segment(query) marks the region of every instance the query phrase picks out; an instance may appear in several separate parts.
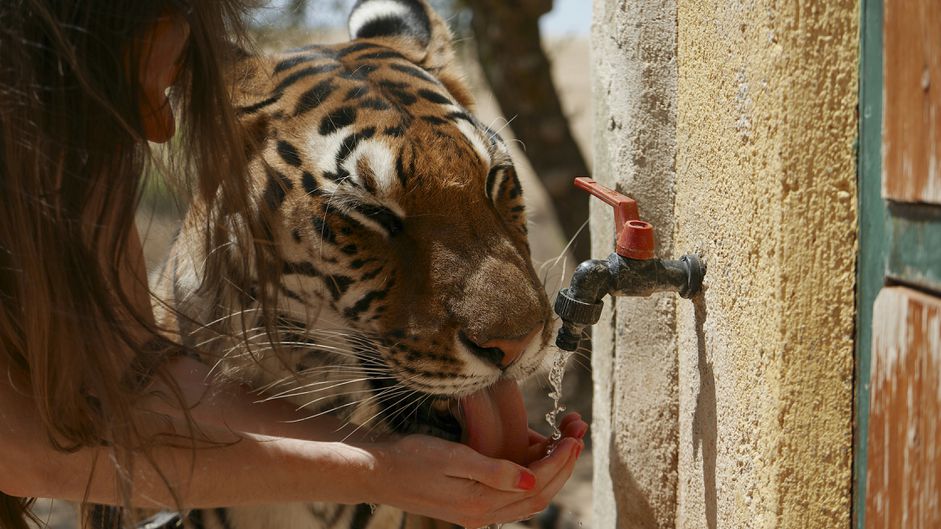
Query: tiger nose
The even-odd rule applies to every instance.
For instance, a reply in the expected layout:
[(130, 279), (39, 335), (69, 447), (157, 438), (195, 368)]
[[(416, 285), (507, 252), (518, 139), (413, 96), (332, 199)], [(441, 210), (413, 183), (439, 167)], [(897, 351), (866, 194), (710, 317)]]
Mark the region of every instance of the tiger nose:
[(468, 337), (462, 333), (462, 337), (475, 355), (489, 362), (502, 369), (506, 369), (518, 360), (536, 337), (541, 333), (541, 326), (532, 330), (525, 336), (509, 338), (496, 338), (478, 342)]

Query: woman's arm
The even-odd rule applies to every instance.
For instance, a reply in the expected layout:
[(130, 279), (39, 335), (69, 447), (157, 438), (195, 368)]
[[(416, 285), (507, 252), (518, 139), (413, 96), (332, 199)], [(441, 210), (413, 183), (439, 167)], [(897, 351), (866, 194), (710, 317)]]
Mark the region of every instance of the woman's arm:
[[(234, 432), (247, 432), (262, 435), (316, 441), (334, 441), (363, 440), (362, 436), (355, 436), (354, 429), (333, 416), (324, 415), (299, 421), (300, 417), (294, 406), (284, 401), (261, 401), (244, 386), (233, 382), (225, 382), (211, 378), (208, 366), (192, 358), (178, 357), (167, 362), (167, 371), (177, 383), (182, 392), (191, 417), (199, 423)], [(153, 399), (149, 406), (160, 412), (183, 418), (179, 404), (172, 399)], [(166, 388), (156, 388), (161, 394), (170, 395)]]
[[(133, 473), (133, 505), (143, 507), (177, 507), (172, 494), (177, 494), (186, 507), (241, 505), (319, 499), (340, 502), (363, 501), (356, 498), (365, 492), (364, 485), (376, 462), (374, 450), (335, 443), (319, 443), (246, 434), (236, 436), (229, 431), (199, 423), (198, 428), (215, 443), (203, 443), (201, 448), (193, 449), (185, 439), (174, 446), (156, 446), (148, 452), (153, 464), (140, 454), (136, 455)], [(95, 503), (120, 504), (122, 500), (115, 486), (118, 469), (108, 447), (88, 447), (70, 453), (57, 450), (50, 444), (30, 398), (17, 391), (4, 379), (0, 386), (0, 489), (14, 496), (38, 496), (80, 501), (86, 498)], [(189, 431), (179, 422), (159, 421), (162, 431), (151, 432), (183, 435)]]
[[(150, 453), (153, 464), (137, 456), (133, 476), (133, 505), (143, 507), (178, 507), (171, 490), (177, 495), (184, 507), (238, 506), (303, 501), (350, 503), (370, 502), (393, 505), (403, 509), (471, 527), (523, 518), (544, 508), (568, 478), (583, 444), (576, 437), (582, 426), (569, 428), (568, 436), (551, 455), (525, 469), (511, 462), (486, 458), (467, 447), (419, 435), (370, 445), (318, 442), (243, 434), (237, 442), (193, 450), (185, 444), (155, 448)], [(117, 469), (108, 448), (84, 448), (69, 454), (52, 448), (29, 396), (15, 389), (4, 375), (0, 380), (0, 490), (10, 495), (50, 497), (118, 505), (122, 501), (115, 487)], [(216, 441), (235, 441), (231, 431), (202, 423), (199, 428)], [(235, 417), (253, 417), (253, 409), (238, 411), (239, 405), (232, 404)], [(163, 423), (169, 433), (187, 432), (182, 426)], [(6, 367), (0, 364), (0, 373), (6, 373)]]

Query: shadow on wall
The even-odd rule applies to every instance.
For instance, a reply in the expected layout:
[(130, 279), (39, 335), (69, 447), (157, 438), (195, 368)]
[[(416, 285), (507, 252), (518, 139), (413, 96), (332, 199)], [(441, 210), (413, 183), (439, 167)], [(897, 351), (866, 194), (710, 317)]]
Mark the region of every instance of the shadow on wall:
[(703, 479), (705, 512), (708, 529), (717, 529), (717, 499), (716, 476), (717, 442), (717, 423), (715, 378), (712, 364), (707, 361), (704, 325), (707, 317), (707, 311), (704, 286), (703, 290), (693, 298), (698, 359), (700, 386), (693, 418), (692, 435), (694, 459), (701, 450), (703, 465)]
[[(705, 332), (704, 328), (708, 313), (705, 300), (705, 291), (707, 287), (703, 285), (703, 290), (693, 298), (700, 388), (693, 417), (692, 436), (694, 458), (701, 452), (703, 464), (703, 481), (705, 514), (708, 529), (717, 529), (717, 497), (716, 474), (717, 448), (717, 421), (715, 379), (713, 367), (707, 360)], [(618, 476), (619, 481), (615, 485), (615, 489), (618, 529), (658, 529), (656, 515), (647, 498), (647, 493), (639, 487), (631, 472), (619, 457), (612, 457), (610, 464), (610, 476)], [(612, 436), (608, 453), (616, 454), (617, 450)]]
[[(620, 458), (612, 456), (610, 460), (610, 476), (617, 476), (618, 481), (614, 484), (615, 494), (615, 504), (617, 511), (616, 521), (618, 529), (658, 529), (656, 516), (647, 498), (647, 493), (641, 489), (630, 471)], [(614, 436), (610, 437), (609, 454), (618, 454), (618, 448), (614, 442)]]

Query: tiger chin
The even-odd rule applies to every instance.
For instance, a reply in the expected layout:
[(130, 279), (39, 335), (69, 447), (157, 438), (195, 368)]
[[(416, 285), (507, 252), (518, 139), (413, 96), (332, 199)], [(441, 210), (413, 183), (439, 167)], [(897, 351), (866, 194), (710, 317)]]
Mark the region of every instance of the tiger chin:
[[(163, 324), (171, 326), (221, 374), (249, 383), (265, 398), (287, 399), (308, 416), (331, 412), (360, 433), (424, 433), (467, 444), (484, 454), (524, 463), (529, 433), (518, 383), (544, 366), (555, 324), (544, 291), (531, 263), (521, 186), (504, 140), (472, 115), (473, 102), (457, 68), (449, 28), (423, 0), (359, 0), (349, 15), (350, 42), (334, 45), (313, 45), (268, 56), (244, 56), (234, 68), (237, 110), (244, 127), (263, 128), (262, 140), (249, 165), (256, 206), (267, 212), (271, 242), (282, 264), (277, 299), (278, 347), (260, 329), (251, 284), (202, 285), (200, 264), (205, 260), (204, 224), (188, 216), (155, 283), (155, 294), (175, 310), (156, 310)], [(196, 511), (201, 526), (221, 529), (251, 527), (380, 529), (430, 526), (428, 521), (391, 508), (314, 503)], [(224, 338), (234, 326), (248, 341)]]

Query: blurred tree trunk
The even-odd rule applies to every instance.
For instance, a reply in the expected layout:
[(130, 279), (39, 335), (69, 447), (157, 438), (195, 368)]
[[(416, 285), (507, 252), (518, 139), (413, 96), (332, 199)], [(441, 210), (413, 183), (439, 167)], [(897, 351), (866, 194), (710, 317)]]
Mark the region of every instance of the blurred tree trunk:
[[(473, 13), (471, 24), (481, 65), (490, 86), (505, 116), (515, 118), (510, 126), (518, 139), (522, 141), (534, 170), (547, 188), (566, 238), (570, 241), (588, 218), (588, 195), (572, 187), (572, 178), (589, 174), (587, 164), (574, 139), (551, 76), (550, 62), (542, 47), (538, 18), (552, 10), (554, 0), (462, 0)], [(572, 246), (577, 263), (589, 257), (589, 237), (586, 228)]]

